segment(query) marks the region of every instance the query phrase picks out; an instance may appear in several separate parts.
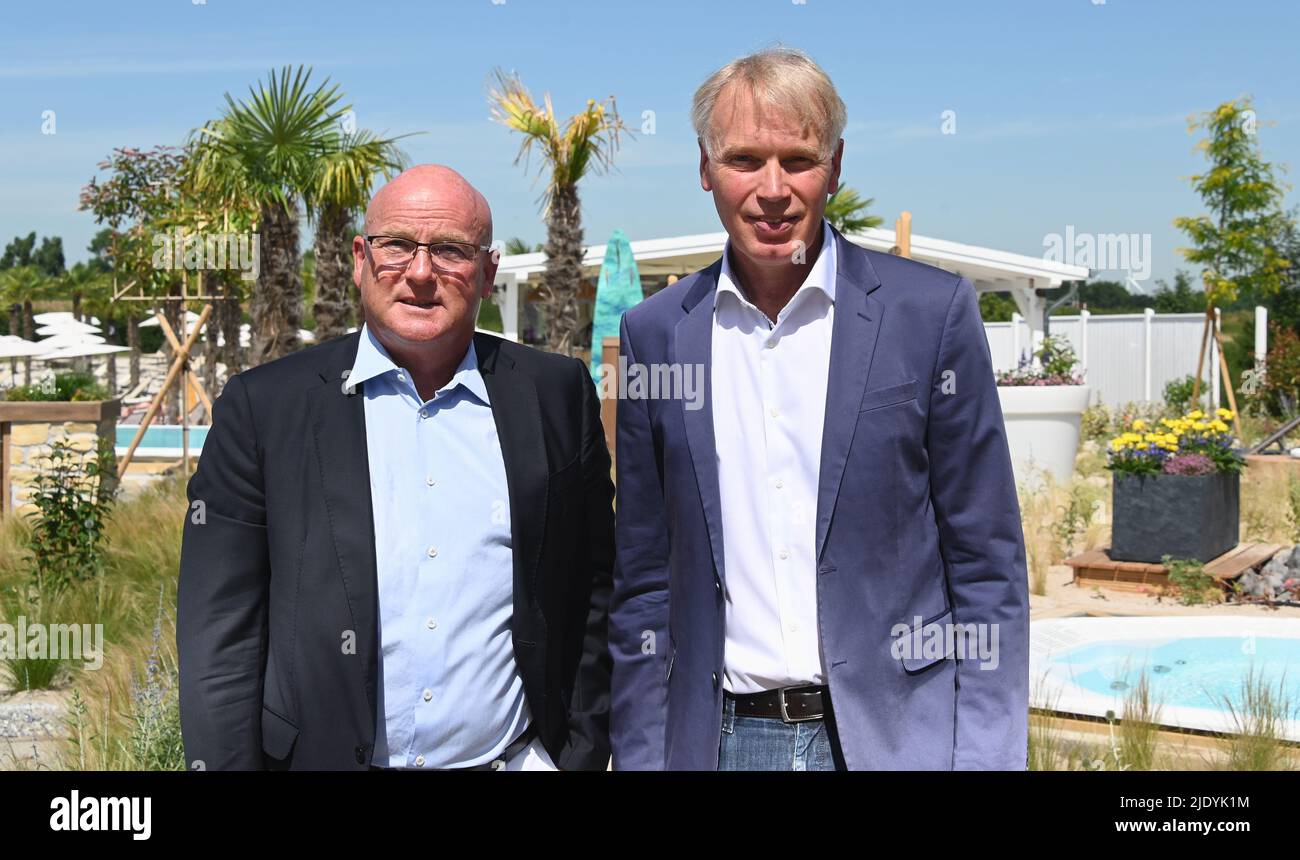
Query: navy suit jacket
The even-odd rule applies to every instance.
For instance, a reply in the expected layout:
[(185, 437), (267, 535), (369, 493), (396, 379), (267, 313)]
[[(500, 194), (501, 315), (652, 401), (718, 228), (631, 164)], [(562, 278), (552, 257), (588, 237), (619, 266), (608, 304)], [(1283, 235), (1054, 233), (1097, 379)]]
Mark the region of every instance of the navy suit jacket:
[[(836, 232), (838, 270), (816, 515), (817, 599), (820, 647), (844, 760), (850, 769), (1026, 769), (1027, 762), (1028, 678), (1028, 586), (1020, 514), (999, 399), (975, 290), (968, 279), (909, 259), (861, 249)], [(620, 351), (630, 364), (704, 365), (703, 408), (689, 409), (683, 399), (625, 399), (619, 404), (617, 424), (618, 517), (609, 642), (613, 657), (611, 729), (616, 769), (717, 769), (723, 692), (725, 564), (715, 443), (711, 405), (711, 333), (720, 260), (661, 291), (623, 315)], [(913, 628), (919, 615), (921, 642), (952, 625), (996, 625), (997, 667), (950, 639), (941, 651), (896, 651), (898, 624)]]

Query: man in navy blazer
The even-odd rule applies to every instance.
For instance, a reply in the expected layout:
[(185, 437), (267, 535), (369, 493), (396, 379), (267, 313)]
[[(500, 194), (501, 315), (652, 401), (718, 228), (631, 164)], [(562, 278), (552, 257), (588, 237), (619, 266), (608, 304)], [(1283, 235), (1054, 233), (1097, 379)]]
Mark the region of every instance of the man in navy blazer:
[(715, 73), (696, 93), (693, 117), (701, 143), (700, 176), (730, 237), (723, 258), (647, 299), (622, 317), (621, 354), (629, 364), (670, 379), (702, 375), (704, 395), (692, 401), (671, 390), (624, 392), (617, 423), (618, 518), (609, 642), (613, 657), (611, 739), (616, 769), (1023, 769), (1027, 768), (1028, 594), (1023, 533), (1001, 411), (975, 289), (964, 277), (894, 255), (865, 250), (848, 241), (823, 218), (827, 197), (839, 187), (845, 109), (825, 73), (802, 52), (777, 47), (737, 60)]

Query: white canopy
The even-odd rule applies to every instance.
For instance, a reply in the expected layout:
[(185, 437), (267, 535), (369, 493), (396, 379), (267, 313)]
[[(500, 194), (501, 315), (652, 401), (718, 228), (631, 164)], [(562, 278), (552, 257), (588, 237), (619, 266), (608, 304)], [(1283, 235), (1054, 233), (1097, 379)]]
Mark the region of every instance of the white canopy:
[[(1084, 280), (1090, 276), (1090, 268), (1024, 255), (950, 241), (912, 233), (911, 238), (911, 258), (969, 278), (977, 291), (1008, 291), (1032, 332), (1041, 338), (1042, 318), (1047, 301), (1038, 291), (1060, 287), (1065, 281)], [(710, 265), (720, 257), (729, 235), (723, 232), (631, 241), (631, 246), (640, 276), (685, 275)], [(531, 280), (545, 269), (546, 255), (540, 251), (523, 254), (501, 256), (493, 290), (500, 296), (505, 337), (517, 340), (522, 296)], [(896, 243), (895, 231), (873, 228), (845, 237), (859, 247), (888, 252)], [(600, 270), (607, 246), (604, 242), (584, 247), (583, 269), (590, 275)]]
[[(200, 315), (192, 311), (187, 310), (185, 319), (187, 330), (191, 329), (200, 319)], [(159, 323), (156, 316), (151, 315), (149, 318), (139, 323), (139, 327), (158, 327)]]
[[(71, 312), (65, 311), (57, 311), (55, 312), (45, 312), (33, 315), (33, 320), (39, 325), (51, 325), (66, 321), (77, 322), (74, 316)], [(94, 317), (89, 317), (85, 320), (95, 325), (100, 325), (100, 320)]]
[(44, 325), (36, 330), (36, 334), (41, 337), (56, 335), (84, 333), (85, 334), (98, 334), (101, 330), (95, 326), (73, 320), (66, 320)]
[(58, 334), (44, 339), (38, 342), (47, 349), (59, 349), (69, 346), (83, 346), (93, 344), (106, 344), (106, 338), (99, 335), (80, 333), (69, 333), (67, 334)]
[(49, 347), (14, 336), (2, 336), (0, 340), (0, 358), (7, 358), (43, 356), (49, 349)]
[(102, 344), (89, 343), (78, 345), (71, 345), (48, 352), (40, 357), (46, 360), (84, 357), (129, 352), (129, 347), (110, 344)]

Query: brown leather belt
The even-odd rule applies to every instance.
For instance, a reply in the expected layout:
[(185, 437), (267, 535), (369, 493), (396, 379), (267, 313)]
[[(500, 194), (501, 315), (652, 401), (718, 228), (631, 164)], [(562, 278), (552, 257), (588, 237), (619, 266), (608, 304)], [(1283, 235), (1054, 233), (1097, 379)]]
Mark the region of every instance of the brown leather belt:
[(724, 690), (724, 695), (735, 702), (735, 715), (742, 716), (777, 718), (788, 724), (822, 719), (830, 710), (830, 699), (828, 687), (824, 685), (804, 685), (800, 686), (785, 687), (753, 694), (734, 695)]

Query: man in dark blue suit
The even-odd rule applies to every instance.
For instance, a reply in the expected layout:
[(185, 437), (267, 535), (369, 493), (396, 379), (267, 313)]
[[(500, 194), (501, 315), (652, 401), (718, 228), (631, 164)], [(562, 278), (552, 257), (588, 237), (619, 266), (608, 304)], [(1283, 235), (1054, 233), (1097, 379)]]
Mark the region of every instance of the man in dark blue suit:
[(839, 187), (845, 108), (822, 69), (797, 50), (768, 49), (724, 66), (698, 89), (693, 114), (701, 149), (700, 176), (730, 237), (722, 259), (653, 296), (623, 316), (620, 349), (629, 366), (671, 369), (680, 379), (699, 369), (705, 385), (702, 399), (624, 394), (617, 425), (618, 508), (617, 553), (608, 637), (614, 658), (611, 721), (614, 767), (624, 769), (1024, 769), (1027, 763), (1028, 597), (1024, 542), (1003, 421), (975, 290), (967, 279), (905, 258), (864, 250), (845, 240), (823, 217), (827, 197)]

